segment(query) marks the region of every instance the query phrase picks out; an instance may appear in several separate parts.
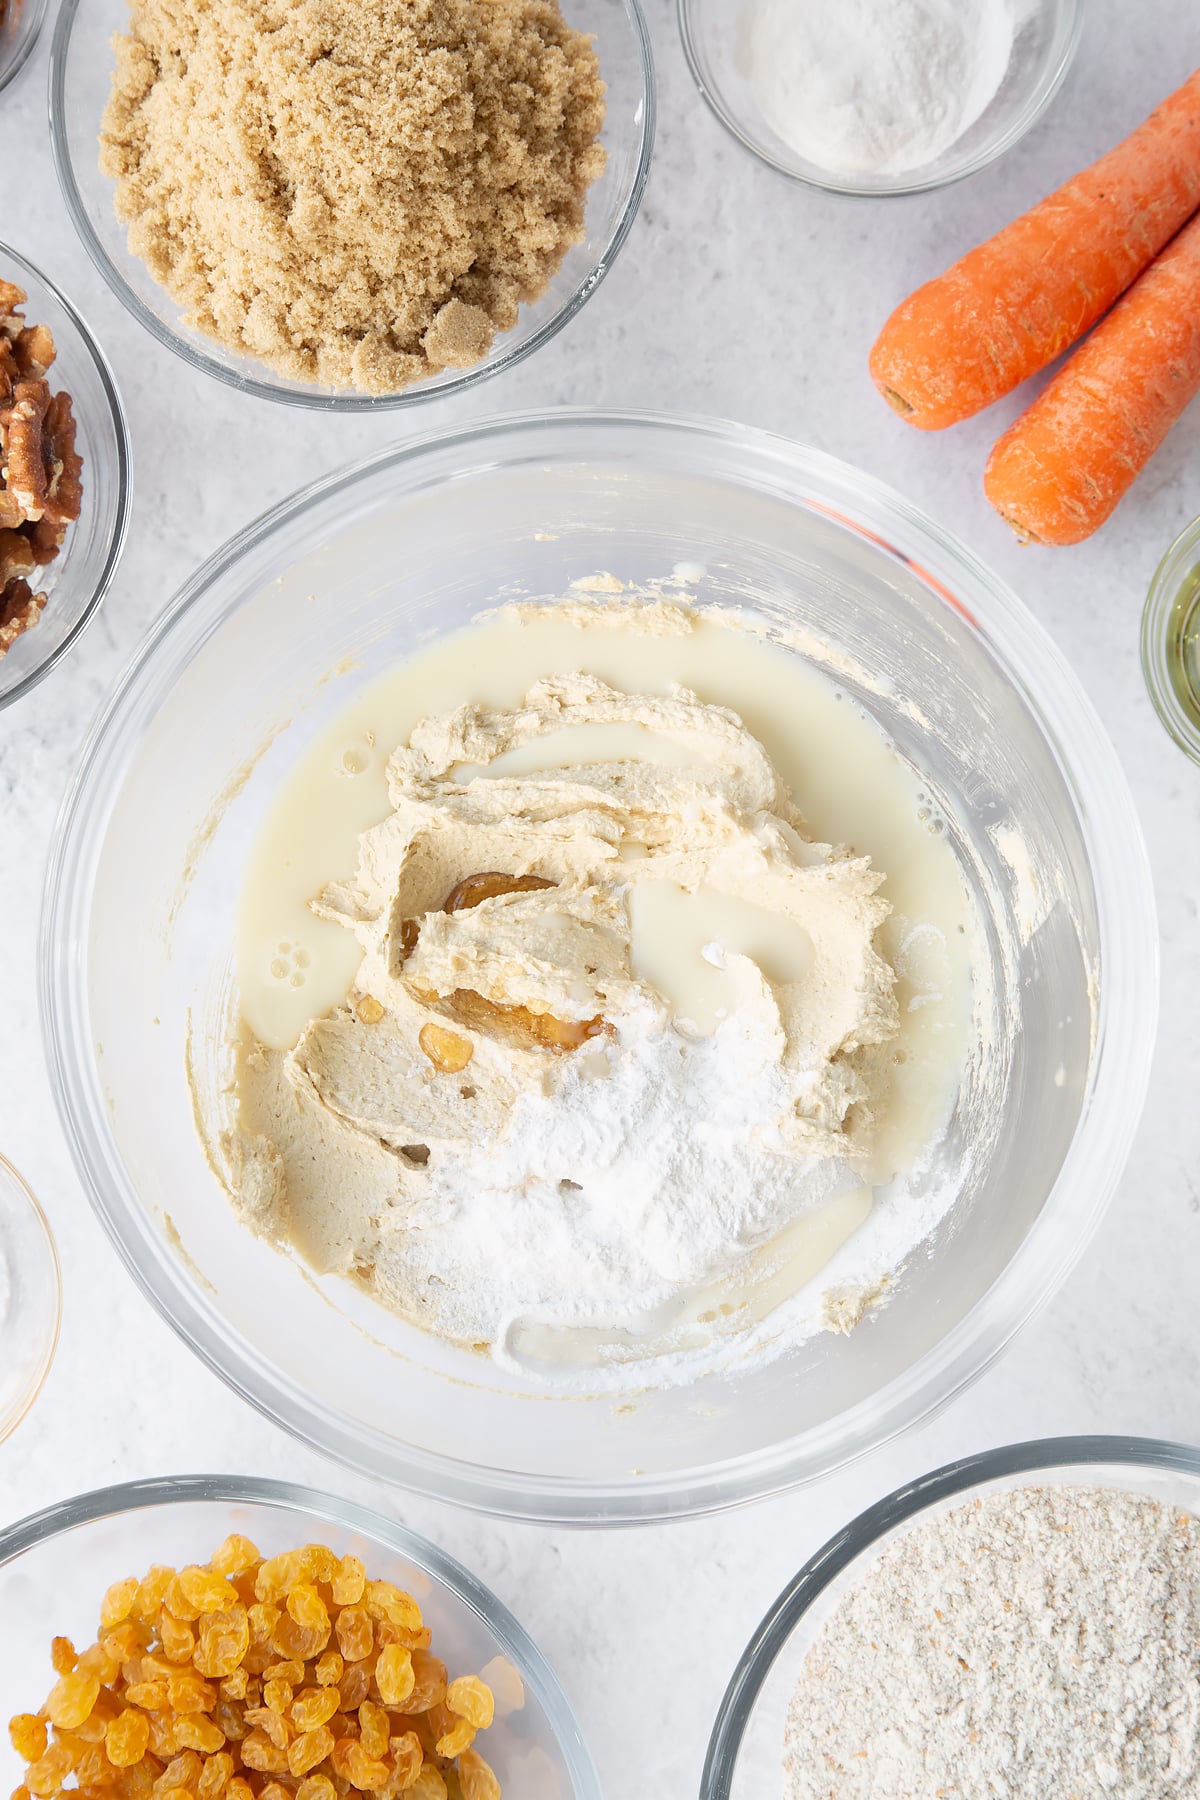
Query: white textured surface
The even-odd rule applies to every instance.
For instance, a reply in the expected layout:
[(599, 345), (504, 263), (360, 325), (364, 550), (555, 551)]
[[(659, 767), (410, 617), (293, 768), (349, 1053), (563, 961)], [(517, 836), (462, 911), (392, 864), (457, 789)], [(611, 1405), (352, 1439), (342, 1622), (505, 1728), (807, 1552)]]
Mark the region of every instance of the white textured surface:
[[(209, 1469), (292, 1475), (370, 1499), (443, 1544), (482, 1575), (526, 1622), (562, 1675), (596, 1755), (608, 1800), (694, 1794), (715, 1705), (752, 1627), (801, 1560), (838, 1524), (899, 1481), (972, 1448), (1055, 1431), (1122, 1430), (1200, 1439), (1200, 1123), (1193, 1048), (1200, 983), (1200, 774), (1168, 742), (1145, 699), (1136, 658), (1140, 603), (1160, 551), (1200, 505), (1200, 406), (1184, 421), (1115, 522), (1091, 545), (1063, 552), (1019, 550), (987, 508), (978, 485), (987, 448), (1015, 404), (935, 439), (909, 432), (880, 404), (866, 378), (865, 354), (879, 322), (903, 292), (1105, 148), (1189, 72), (1196, 41), (1179, 0), (1092, 0), (1081, 56), (1049, 115), (999, 167), (940, 195), (867, 203), (808, 194), (759, 166), (722, 132), (691, 88), (667, 0), (648, 0), (661, 74), (662, 128), (647, 203), (619, 264), (579, 319), (545, 352), (468, 400), (365, 421), (332, 421), (242, 400), (157, 348), (110, 296), (75, 239), (56, 190), (45, 126), (46, 37), (16, 86), (0, 97), (0, 163), (8, 173), (0, 229), (81, 305), (117, 367), (134, 438), (136, 483), (130, 550), (99, 619), (56, 675), (0, 718), (0, 1144), (44, 1199), (64, 1256), (67, 1309), (60, 1355), (38, 1408), (0, 1451), (0, 1523), (77, 1490), (138, 1475)], [(1114, 736), (1137, 791), (1157, 875), (1167, 979), (1155, 1091), (1121, 1192), (1104, 1229), (1055, 1303), (996, 1368), (931, 1426), (819, 1487), (719, 1519), (625, 1533), (572, 1533), (501, 1524), (373, 1490), (293, 1444), (228, 1393), (159, 1322), (122, 1272), (87, 1208), (63, 1144), (42, 1064), (35, 999), (35, 948), (44, 855), (60, 794), (92, 711), (140, 635), (191, 568), (263, 507), (360, 452), (477, 413), (569, 402), (644, 405), (719, 413), (802, 437), (885, 478), (963, 537), (1014, 583), (1066, 650)]]

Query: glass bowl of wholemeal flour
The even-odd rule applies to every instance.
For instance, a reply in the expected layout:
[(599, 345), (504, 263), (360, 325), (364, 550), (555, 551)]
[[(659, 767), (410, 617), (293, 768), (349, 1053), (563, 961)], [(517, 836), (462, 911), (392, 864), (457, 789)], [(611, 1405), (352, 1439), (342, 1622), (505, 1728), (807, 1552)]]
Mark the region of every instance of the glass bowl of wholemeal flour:
[(1097, 1436), (1052, 1439), (990, 1450), (943, 1468), (892, 1493), (851, 1522), (810, 1559), (762, 1620), (737, 1668), (718, 1713), (701, 1784), (701, 1800), (850, 1800), (943, 1793), (1006, 1796), (1073, 1794), (1083, 1800), (1182, 1800), (1196, 1792), (1200, 1761), (1200, 1452), (1189, 1446), (1149, 1439)]
[[(638, 0), (507, 0), (495, 7), (459, 0), (450, 7), (286, 8), (278, 28), (262, 0), (174, 9), (157, 0), (67, 0), (58, 13), (51, 52), (50, 125), (60, 186), (85, 247), (117, 296), (156, 338), (195, 367), (253, 396), (339, 412), (400, 407), (458, 392), (508, 368), (550, 341), (584, 305), (620, 252), (641, 202), (654, 141), (655, 93), (651, 46)], [(201, 135), (187, 121), (208, 117)]]
[(1075, 55), (1083, 20), (1082, 0), (845, 0), (835, 8), (814, 0), (677, 0), (684, 50), (697, 87), (717, 118), (742, 145), (774, 169), (794, 180), (834, 192), (872, 198), (938, 189), (987, 167), (1023, 137), (1056, 95)]
[[(298, 494), (219, 551), (169, 606), (101, 714), (67, 796), (47, 876), (41, 979), (50, 1078), (86, 1189), (128, 1266), (170, 1323), (235, 1388), (295, 1434), (376, 1477), (507, 1514), (590, 1522), (708, 1511), (818, 1476), (909, 1425), (978, 1373), (1064, 1277), (1113, 1195), (1145, 1092), (1157, 1010), (1154, 908), (1135, 812), (1113, 751), (1069, 670), (1018, 601), (962, 548), (875, 482), (813, 451), (724, 423), (571, 411), (479, 422), (396, 448)], [(894, 981), (885, 1090), (918, 1145), (847, 1187), (825, 1136), (795, 1189), (788, 1133), (841, 1069), (797, 1034), (836, 1023), (835, 1050), (885, 1043), (881, 958), (859, 959), (868, 860), (884, 877)], [(310, 1159), (293, 1131), (295, 1076), (337, 1123)], [(663, 879), (661, 855), (698, 855), (710, 818), (723, 832), (717, 893), (692, 863)], [(397, 924), (386, 962), (345, 925), (387, 914)], [(453, 771), (429, 810), (421, 759), (441, 741)], [(400, 807), (422, 823), (422, 849), (396, 868)], [(760, 784), (766, 758), (797, 801), (785, 818)], [(366, 844), (385, 910), (348, 881)], [(793, 904), (817, 894), (831, 907), (795, 932)], [(604, 805), (574, 797), (612, 757)], [(528, 1038), (523, 993), (563, 1053)], [(428, 867), (428, 897), (409, 909), (408, 872)], [(771, 1016), (756, 956), (789, 1010)], [(787, 869), (757, 860), (762, 843), (787, 847)], [(646, 740), (658, 753), (647, 812)]]

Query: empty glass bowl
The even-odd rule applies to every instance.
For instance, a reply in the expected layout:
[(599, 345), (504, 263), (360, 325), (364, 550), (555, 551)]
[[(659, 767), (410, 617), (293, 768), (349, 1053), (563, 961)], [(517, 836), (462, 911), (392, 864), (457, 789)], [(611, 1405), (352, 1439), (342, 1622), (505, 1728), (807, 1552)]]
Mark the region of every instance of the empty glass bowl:
[[(779, 172), (799, 182), (836, 193), (873, 197), (916, 193), (942, 187), (985, 168), (1014, 145), (1042, 113), (1062, 83), (1077, 48), (1083, 17), (1082, 0), (1011, 0), (1014, 28), (1013, 48), (1001, 85), (981, 114), (957, 140), (927, 164), (890, 173), (850, 172), (825, 168), (801, 156), (769, 123), (751, 80), (747, 36), (758, 0), (678, 0), (678, 18), (686, 57), (699, 90), (718, 119), (744, 147)], [(810, 0), (819, 15), (823, 0)]]
[[(519, 1623), (476, 1578), (436, 1547), (389, 1519), (325, 1493), (279, 1482), (226, 1476), (184, 1476), (125, 1484), (63, 1501), (0, 1532), (0, 1690), (8, 1713), (38, 1708), (54, 1679), (48, 1660), (52, 1635), (68, 1635), (80, 1646), (93, 1642), (101, 1597), (110, 1583), (158, 1564), (205, 1563), (228, 1534), (243, 1533), (267, 1556), (314, 1541), (362, 1559), (370, 1579), (388, 1579), (415, 1597), (432, 1632), (432, 1651), (457, 1674), (481, 1674), (496, 1694), (496, 1723), (479, 1737), (478, 1747), (513, 1800), (601, 1800), (595, 1769), (568, 1701), (549, 1666)], [(24, 1766), (0, 1731), (0, 1780), (6, 1792), (18, 1785)]]
[(862, 1513), (812, 1556), (761, 1621), (741, 1659), (722, 1702), (710, 1741), (699, 1800), (784, 1800), (784, 1736), (789, 1705), (805, 1658), (844, 1596), (863, 1579), (873, 1563), (899, 1536), (926, 1519), (987, 1493), (1028, 1486), (1116, 1488), (1146, 1495), (1166, 1505), (1200, 1515), (1200, 1452), (1187, 1446), (1156, 1440), (1107, 1436), (1055, 1438), (999, 1448), (956, 1462), (904, 1486)]
[(58, 1339), (61, 1313), (61, 1283), (58, 1259), (50, 1227), (31, 1189), (8, 1161), (0, 1155), (0, 1441), (7, 1437), (26, 1415), (41, 1390), (52, 1363)]
[(130, 507), (130, 448), (120, 397), (108, 362), (75, 307), (43, 273), (10, 246), (0, 242), (0, 278), (10, 279), (27, 292), (26, 322), (50, 327), (58, 351), (48, 377), (53, 390), (65, 389), (71, 396), (77, 428), (77, 446), (83, 458), (81, 518), (69, 528), (56, 561), (37, 573), (37, 585), (49, 595), (38, 623), (20, 636), (0, 662), (0, 708), (27, 692), (61, 660), (82, 632), (106, 594), (123, 549)]
[(394, 394), (374, 396), (294, 381), (252, 358), (241, 356), (184, 324), (179, 306), (128, 247), (126, 225), (115, 216), (113, 183), (101, 175), (98, 164), (99, 133), (110, 89), (113, 55), (110, 41), (126, 24), (126, 0), (62, 0), (51, 49), (50, 123), (55, 164), (67, 206), (88, 252), (119, 299), (157, 339), (193, 366), (244, 392), (288, 404), (348, 412), (400, 408), (463, 391), (517, 363), (554, 337), (585, 303), (614, 262), (638, 211), (649, 169), (655, 124), (655, 88), (650, 40), (638, 0), (565, 0), (563, 10), (570, 24), (594, 37), (608, 96), (602, 141), (609, 155), (606, 170), (588, 193), (584, 239), (570, 249), (539, 300), (523, 306), (515, 329), (498, 335), (484, 360), (466, 371), (450, 369)]

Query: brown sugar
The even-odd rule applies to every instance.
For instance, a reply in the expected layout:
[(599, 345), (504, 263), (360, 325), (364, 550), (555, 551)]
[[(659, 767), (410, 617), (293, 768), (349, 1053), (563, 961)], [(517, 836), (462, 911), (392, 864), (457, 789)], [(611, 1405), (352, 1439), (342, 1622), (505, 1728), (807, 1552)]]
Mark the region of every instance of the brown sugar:
[(513, 327), (520, 304), (539, 297), (570, 246), (582, 238), (586, 191), (603, 169), (604, 87), (592, 41), (567, 26), (554, 0), (218, 0), (131, 0), (129, 33), (116, 39), (116, 66), (101, 138), (100, 168), (116, 180), (116, 211), (129, 224), (129, 246), (184, 309), (187, 324), (295, 379), (378, 394), (396, 391), (445, 367), (465, 368), (485, 357), (496, 333)]

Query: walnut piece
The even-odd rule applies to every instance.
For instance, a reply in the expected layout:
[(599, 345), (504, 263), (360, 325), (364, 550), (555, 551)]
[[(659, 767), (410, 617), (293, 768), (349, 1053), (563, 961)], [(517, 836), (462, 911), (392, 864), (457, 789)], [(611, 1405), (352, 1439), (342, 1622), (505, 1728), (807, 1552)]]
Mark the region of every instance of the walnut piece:
[(82, 505), (82, 459), (76, 447), (76, 428), (71, 398), (65, 391), (52, 392), (46, 376), (57, 355), (53, 335), (47, 326), (26, 323), (22, 310), (28, 296), (17, 284), (0, 278), (0, 657), (5, 654), (17, 637), (37, 622), (48, 595), (33, 592), (25, 578), (54, 561), (63, 546), (67, 527), (78, 519)]
[(37, 623), (47, 598), (46, 594), (34, 594), (25, 580), (17, 578), (8, 582), (0, 592), (0, 656), (6, 654), (18, 637)]

